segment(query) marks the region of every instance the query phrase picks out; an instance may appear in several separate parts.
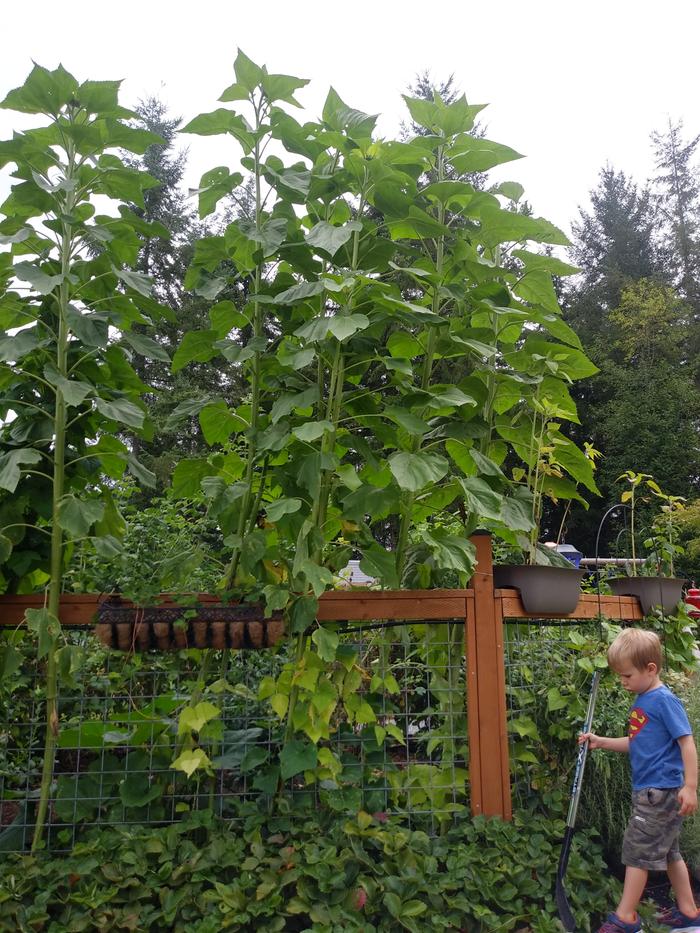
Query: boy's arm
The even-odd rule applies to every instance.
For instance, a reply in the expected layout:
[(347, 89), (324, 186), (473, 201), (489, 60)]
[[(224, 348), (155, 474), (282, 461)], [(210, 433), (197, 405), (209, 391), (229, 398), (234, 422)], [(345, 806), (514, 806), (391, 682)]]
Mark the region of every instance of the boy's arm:
[(681, 805), (680, 815), (688, 815), (694, 813), (698, 808), (697, 786), (698, 778), (698, 764), (697, 753), (694, 739), (692, 735), (684, 735), (677, 740), (681, 752), (684, 770), (684, 784), (679, 791), (678, 800)]
[(578, 738), (579, 744), (588, 740), (590, 749), (595, 749), (599, 748), (604, 750), (627, 753), (629, 752), (629, 737), (609, 737), (599, 736), (593, 733), (581, 733)]

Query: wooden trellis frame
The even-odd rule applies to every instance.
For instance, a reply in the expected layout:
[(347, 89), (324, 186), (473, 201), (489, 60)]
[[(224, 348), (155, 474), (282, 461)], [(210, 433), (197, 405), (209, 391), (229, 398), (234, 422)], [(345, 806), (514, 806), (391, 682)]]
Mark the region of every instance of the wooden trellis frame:
[[(517, 589), (494, 589), (491, 538), (485, 534), (471, 537), (477, 551), (477, 567), (468, 589), (383, 591), (354, 588), (327, 592), (320, 599), (318, 621), (442, 621), (455, 620), (463, 623), (465, 635), (467, 711), (471, 808), (474, 815), (496, 816), (509, 821), (512, 815), (506, 706), (504, 642), (504, 619), (542, 618), (525, 612)], [(594, 619), (601, 613), (610, 619), (632, 621), (644, 618), (637, 597), (582, 594), (574, 612), (547, 618)], [(61, 600), (61, 621), (64, 626), (74, 628), (92, 625), (99, 600), (97, 596), (67, 594)], [(28, 596), (0, 596), (0, 627), (17, 627), (23, 623), (25, 609), (44, 606), (43, 594)], [(199, 600), (209, 603), (216, 602), (216, 597), (204, 594)]]

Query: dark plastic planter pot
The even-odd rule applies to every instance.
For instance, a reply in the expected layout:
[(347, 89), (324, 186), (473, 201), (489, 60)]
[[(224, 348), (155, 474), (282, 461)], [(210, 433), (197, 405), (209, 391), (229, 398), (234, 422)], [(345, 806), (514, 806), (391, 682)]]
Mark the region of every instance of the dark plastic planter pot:
[(576, 608), (581, 593), (580, 584), (585, 572), (581, 570), (555, 567), (543, 565), (507, 565), (494, 567), (494, 587), (511, 587), (519, 590), (524, 609), (529, 613), (561, 615), (573, 612)]
[(681, 600), (683, 581), (675, 578), (638, 576), (640, 577), (629, 577), (613, 578), (608, 581), (614, 595), (628, 595), (635, 596), (639, 599), (642, 610), (646, 616), (655, 607), (659, 607), (666, 612), (671, 612)]

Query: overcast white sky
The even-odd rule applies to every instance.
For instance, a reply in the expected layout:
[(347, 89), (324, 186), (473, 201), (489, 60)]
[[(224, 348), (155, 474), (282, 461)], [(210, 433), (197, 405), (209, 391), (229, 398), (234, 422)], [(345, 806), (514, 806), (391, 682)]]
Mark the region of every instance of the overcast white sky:
[[(128, 106), (153, 93), (184, 119), (216, 108), (219, 93), (234, 80), (232, 66), (237, 46), (270, 70), (312, 79), (299, 96), (312, 118), (318, 115), (330, 84), (351, 107), (383, 115), (379, 127), (382, 136), (394, 133), (405, 116), (401, 94), (419, 71), (429, 69), (436, 82), (452, 73), (470, 102), (490, 103), (484, 115), (489, 137), (521, 151), (527, 158), (508, 166), (499, 177), (521, 181), (536, 212), (568, 230), (606, 160), (642, 182), (654, 169), (648, 134), (667, 125), (668, 118), (683, 118), (687, 137), (700, 132), (697, 47), (700, 22), (700, 5), (686, 0), (511, 0), (420, 3), (415, 0), (356, 0), (352, 2), (269, 0), (263, 2), (154, 0), (76, 0), (64, 5), (51, 0), (26, 0), (22, 3), (3, 3), (0, 17), (4, 48), (0, 62), (0, 98), (24, 80), (33, 60), (49, 68), (61, 63), (79, 79), (124, 79), (122, 101)], [(195, 187), (203, 170), (237, 161), (236, 145), (186, 136), (190, 152), (189, 184)], [(0, 139), (22, 124), (15, 114), (0, 110)]]

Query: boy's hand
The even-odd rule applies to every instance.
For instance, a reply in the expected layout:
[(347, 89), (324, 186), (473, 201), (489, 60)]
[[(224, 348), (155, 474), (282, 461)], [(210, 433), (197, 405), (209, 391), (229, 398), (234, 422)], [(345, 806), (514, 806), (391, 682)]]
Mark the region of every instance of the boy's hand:
[(680, 804), (680, 815), (686, 816), (696, 812), (698, 808), (698, 798), (696, 789), (683, 785), (678, 794), (678, 800)]
[(586, 740), (589, 744), (589, 749), (594, 749), (603, 747), (603, 738), (591, 732), (578, 734), (578, 743), (583, 744)]

